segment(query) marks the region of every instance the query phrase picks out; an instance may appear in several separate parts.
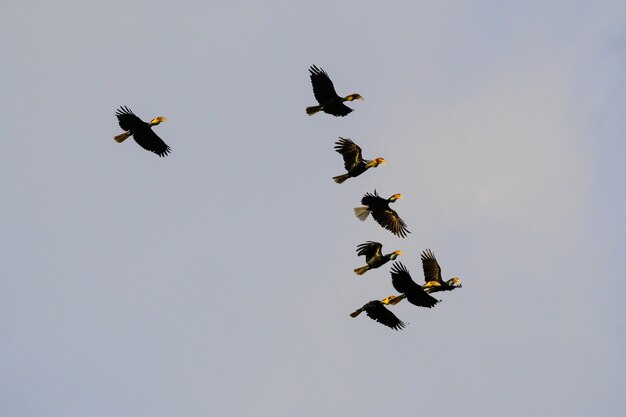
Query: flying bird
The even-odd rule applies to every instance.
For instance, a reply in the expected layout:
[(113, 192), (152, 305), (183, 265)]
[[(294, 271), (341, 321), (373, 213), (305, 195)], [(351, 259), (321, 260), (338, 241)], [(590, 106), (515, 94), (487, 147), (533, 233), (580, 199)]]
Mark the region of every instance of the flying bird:
[(340, 184), (351, 177), (357, 177), (370, 168), (375, 168), (381, 164), (386, 164), (385, 158), (379, 157), (372, 160), (364, 160), (362, 157), (362, 151), (360, 147), (349, 138), (340, 138), (335, 144), (334, 150), (343, 156), (344, 164), (345, 168), (348, 172), (344, 174), (333, 177), (334, 181)]
[(349, 315), (354, 318), (364, 311), (365, 311), (368, 317), (382, 324), (395, 330), (399, 330), (405, 327), (407, 325), (403, 322), (389, 310), (385, 306), (390, 304), (394, 305), (401, 301), (401, 298), (393, 295), (381, 300), (374, 300), (367, 303)]
[(400, 297), (405, 298), (412, 304), (417, 306), (431, 308), (435, 306), (439, 301), (427, 293), (423, 288), (413, 280), (405, 266), (400, 262), (395, 262), (392, 267), (391, 272), (392, 284), (395, 289), (402, 294)]
[(315, 66), (311, 66), (309, 70), (313, 89), (314, 95), (319, 104), (318, 106), (307, 107), (306, 112), (309, 116), (321, 111), (336, 116), (345, 116), (354, 110), (343, 104), (345, 101), (364, 100), (359, 94), (351, 94), (345, 97), (340, 97), (336, 92), (333, 84), (329, 77), (325, 71)]
[(377, 268), (385, 264), (391, 260), (395, 260), (398, 256), (403, 254), (403, 251), (397, 250), (385, 255), (382, 254), (382, 244), (372, 241), (367, 242), (357, 246), (357, 256), (365, 256), (367, 265), (355, 269), (354, 272), (358, 275), (362, 275), (368, 270)]
[(403, 197), (402, 194), (394, 194), (389, 199), (380, 198), (375, 189), (374, 194), (366, 193), (360, 202), (365, 206), (355, 208), (354, 211), (356, 216), (363, 222), (371, 212), (373, 218), (384, 228), (390, 231), (395, 235), (404, 238), (410, 233), (404, 221), (398, 216), (397, 212), (389, 207), (389, 203), (392, 203)]
[(152, 130), (152, 127), (168, 120), (164, 117), (160, 116), (154, 118), (148, 123), (144, 122), (138, 117), (126, 106), (122, 106), (115, 113), (118, 119), (119, 125), (125, 132), (114, 137), (115, 141), (120, 143), (132, 136), (141, 147), (147, 150), (155, 153), (161, 157), (166, 156), (171, 150), (169, 146), (165, 144), (161, 138)]
[(442, 291), (450, 291), (462, 287), (461, 281), (458, 277), (454, 277), (446, 281), (443, 281), (441, 273), (441, 269), (433, 253), (430, 249), (427, 249), (422, 252), (421, 257), (425, 279), (425, 283), (423, 286), (424, 290), (430, 293)]

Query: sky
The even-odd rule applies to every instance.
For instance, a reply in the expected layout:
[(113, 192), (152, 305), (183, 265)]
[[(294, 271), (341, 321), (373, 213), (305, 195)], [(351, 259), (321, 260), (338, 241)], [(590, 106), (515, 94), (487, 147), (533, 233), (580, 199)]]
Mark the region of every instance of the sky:
[[(626, 414), (626, 312), (624, 305), (626, 258), (626, 121), (626, 3), (619, 1), (338, 2), (74, 1), (55, 2), (5, 0), (0, 3), (1, 119), (0, 185), (3, 198), (0, 220), (0, 416), (22, 417), (371, 416), (384, 414), (438, 416), (622, 416)], [(352, 319), (348, 314), (366, 302), (394, 294), (387, 266), (358, 277), (352, 271), (363, 263), (355, 247), (369, 239), (383, 243), (385, 253), (396, 250), (416, 281), (423, 279), (419, 253), (430, 247), (442, 266), (444, 278), (461, 277), (463, 288), (436, 296), (443, 301), (431, 310), (403, 303), (391, 308), (408, 326), (398, 333), (363, 316)], [(113, 112), (124, 104), (145, 120), (164, 115), (169, 121), (153, 128), (173, 150), (165, 159), (143, 150), (130, 139), (119, 145), (112, 137), (121, 132)], [(307, 69), (313, 64), (327, 70), (340, 94), (360, 93), (366, 100), (348, 104), (356, 110), (345, 118), (305, 114), (305, 107), (315, 104)], [(353, 213), (365, 191), (405, 195), (393, 205), (412, 233), (405, 239), (397, 238), (370, 219), (362, 224)], [(389, 163), (337, 186), (330, 177), (344, 173), (341, 157), (332, 150), (338, 136), (353, 138), (368, 159), (381, 156)]]

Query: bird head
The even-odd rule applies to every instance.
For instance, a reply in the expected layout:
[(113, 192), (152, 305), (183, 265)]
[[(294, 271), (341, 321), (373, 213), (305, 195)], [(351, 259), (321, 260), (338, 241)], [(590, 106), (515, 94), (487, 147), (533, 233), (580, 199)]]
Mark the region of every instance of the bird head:
[(397, 256), (405, 254), (401, 251), (399, 250), (395, 250), (397, 251), (392, 252), (390, 258), (391, 260), (395, 260), (397, 257)]
[(456, 288), (461, 288), (462, 286), (462, 284), (460, 279), (456, 277), (454, 277), (447, 281), (448, 286), (450, 286)]
[(150, 126), (154, 126), (166, 121), (167, 121), (167, 118), (162, 116), (159, 116), (152, 119), (149, 124)]
[(370, 167), (376, 167), (381, 164), (386, 165), (386, 162), (384, 158), (380, 157), (378, 158), (377, 158), (368, 162), (366, 166), (369, 168)]
[(394, 202), (399, 199), (403, 198), (403, 195), (398, 193), (393, 195), (388, 199), (390, 202)]
[(403, 296), (399, 296), (391, 295), (380, 301), (384, 304), (387, 305), (395, 305), (400, 302), (404, 298)]
[(427, 282), (421, 287), (425, 290), (429, 290), (435, 287), (440, 287), (441, 285), (441, 283), (437, 281), (430, 281), (428, 282)]
[(345, 99), (346, 101), (350, 101), (359, 100), (364, 101), (363, 97), (360, 95), (355, 93), (355, 94), (348, 95)]

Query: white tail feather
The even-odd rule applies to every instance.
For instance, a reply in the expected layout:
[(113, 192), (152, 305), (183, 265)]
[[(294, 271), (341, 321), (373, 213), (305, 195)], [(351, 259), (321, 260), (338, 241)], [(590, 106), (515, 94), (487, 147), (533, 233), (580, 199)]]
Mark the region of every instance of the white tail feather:
[(367, 271), (369, 270), (369, 266), (367, 265), (365, 265), (365, 266), (354, 269), (354, 272), (358, 275), (362, 275)]
[(119, 143), (121, 143), (129, 137), (131, 136), (131, 133), (128, 131), (121, 134), (114, 136), (114, 140)]
[(333, 179), (336, 183), (341, 184), (349, 178), (349, 174), (344, 174), (337, 176), (333, 177)]
[(360, 207), (354, 208), (355, 215), (362, 221), (365, 221), (370, 213), (370, 211), (367, 207), (364, 206)]

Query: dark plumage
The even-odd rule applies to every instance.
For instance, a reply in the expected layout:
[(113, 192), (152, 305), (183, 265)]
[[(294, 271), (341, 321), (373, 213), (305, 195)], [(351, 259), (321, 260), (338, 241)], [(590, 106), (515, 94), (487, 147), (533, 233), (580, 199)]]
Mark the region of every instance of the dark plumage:
[(384, 228), (390, 231), (395, 235), (404, 238), (409, 232), (405, 223), (394, 210), (389, 207), (389, 203), (395, 202), (398, 199), (402, 198), (402, 194), (394, 194), (388, 199), (384, 199), (379, 196), (375, 189), (374, 194), (366, 193), (360, 202), (365, 206), (354, 209), (356, 215), (361, 221), (365, 221), (370, 212), (375, 220)]
[(358, 276), (363, 274), (368, 270), (377, 268), (385, 264), (391, 260), (395, 260), (398, 256), (403, 254), (403, 252), (398, 250), (382, 256), (382, 244), (377, 242), (369, 241), (357, 246), (357, 256), (365, 256), (367, 265), (355, 269), (354, 271)]
[(351, 317), (357, 317), (361, 312), (365, 311), (368, 317), (382, 324), (395, 330), (399, 330), (405, 327), (407, 325), (399, 319), (389, 310), (385, 306), (389, 304), (395, 304), (400, 301), (398, 297), (390, 296), (383, 300), (374, 300), (367, 303), (362, 307), (350, 314)]
[(151, 127), (166, 121), (165, 117), (160, 116), (153, 119), (148, 123), (144, 122), (131, 111), (128, 107), (122, 106), (115, 112), (120, 126), (125, 132), (113, 138), (119, 143), (132, 136), (141, 147), (149, 151), (153, 152), (162, 157), (166, 156), (171, 150), (156, 133), (154, 133)]
[(392, 283), (393, 287), (399, 292), (403, 294), (409, 302), (417, 306), (432, 308), (440, 301), (430, 295), (418, 284), (413, 280), (405, 266), (400, 262), (395, 262), (392, 267), (391, 271)]
[(425, 279), (424, 290), (430, 293), (444, 291), (449, 291), (463, 287), (459, 278), (454, 277), (446, 281), (443, 281), (441, 273), (441, 269), (433, 253), (430, 249), (427, 249), (421, 253), (421, 257)]
[(342, 104), (346, 101), (364, 100), (359, 94), (352, 94), (345, 97), (340, 97), (336, 92), (333, 84), (329, 77), (325, 71), (315, 66), (311, 66), (309, 70), (315, 98), (318, 102), (319, 106), (306, 107), (306, 114), (312, 115), (320, 111), (336, 116), (345, 116), (354, 110)]
[(360, 147), (349, 138), (340, 138), (335, 144), (334, 150), (343, 156), (344, 165), (348, 173), (333, 177), (334, 181), (340, 184), (351, 177), (356, 177), (360, 175), (368, 169), (377, 167), (380, 164), (387, 164), (383, 157), (379, 157), (373, 160), (364, 160), (362, 157), (362, 151)]

